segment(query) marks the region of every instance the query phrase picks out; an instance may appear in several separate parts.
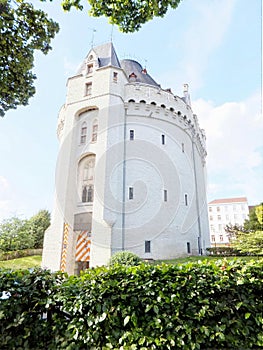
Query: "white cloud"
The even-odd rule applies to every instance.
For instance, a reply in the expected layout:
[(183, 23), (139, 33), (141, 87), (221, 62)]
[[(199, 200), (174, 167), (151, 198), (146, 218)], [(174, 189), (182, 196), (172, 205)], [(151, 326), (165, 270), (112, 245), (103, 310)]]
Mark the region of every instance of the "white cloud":
[(205, 129), (207, 137), (207, 149), (208, 153), (207, 162), (209, 184), (208, 188), (210, 197), (218, 198), (223, 196), (226, 197), (234, 195), (246, 195), (250, 202), (258, 202), (262, 201), (263, 197), (262, 174), (263, 160), (263, 143), (262, 139), (263, 131), (263, 120), (260, 114), (260, 94), (256, 94), (245, 101), (226, 103), (215, 107), (212, 102), (200, 99), (193, 102), (193, 110), (197, 113), (201, 127)]

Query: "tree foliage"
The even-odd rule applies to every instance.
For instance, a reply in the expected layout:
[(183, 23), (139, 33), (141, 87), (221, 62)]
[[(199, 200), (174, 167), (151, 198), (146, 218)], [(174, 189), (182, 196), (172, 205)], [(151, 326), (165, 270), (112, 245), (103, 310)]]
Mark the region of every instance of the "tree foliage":
[[(87, 0), (91, 7), (89, 14), (95, 17), (106, 16), (109, 20), (110, 23), (119, 26), (120, 30), (125, 33), (137, 31), (141, 28), (141, 25), (151, 20), (155, 17), (163, 17), (167, 12), (169, 8), (176, 9), (181, 0), (107, 0)], [(62, 0), (62, 6), (64, 10), (69, 11), (73, 7), (82, 10), (83, 8), (83, 0)]]
[(243, 227), (236, 225), (233, 226), (229, 225), (225, 228), (228, 233), (233, 247), (242, 253), (259, 255), (263, 255), (263, 229), (262, 222), (263, 204), (261, 203), (260, 205), (256, 206), (250, 211), (249, 215), (249, 219), (245, 220)]
[(243, 253), (248, 253), (252, 255), (263, 255), (263, 231), (255, 231), (247, 233), (245, 232), (240, 232), (237, 234), (237, 238), (233, 241), (233, 247), (234, 247), (238, 250)]
[(4, 116), (5, 112), (11, 109), (15, 109), (20, 105), (27, 105), (29, 100), (35, 93), (34, 81), (36, 77), (32, 70), (34, 66), (34, 54), (37, 49), (46, 54), (51, 50), (50, 44), (51, 40), (59, 30), (58, 24), (51, 19), (48, 18), (46, 13), (41, 10), (35, 9), (33, 5), (23, 0), (12, 1), (10, 0), (0, 0), (0, 79), (1, 83), (0, 90), (0, 116)]
[(50, 213), (46, 210), (40, 210), (37, 214), (33, 216), (28, 220), (27, 225), (28, 230), (29, 234), (33, 236), (34, 238), (34, 244), (32, 248), (42, 248), (43, 244), (44, 234), (46, 230), (50, 225)]
[(0, 251), (7, 252), (27, 249), (34, 248), (42, 248), (43, 242), (44, 233), (47, 228), (50, 224), (50, 213), (46, 210), (40, 210), (38, 213), (27, 220), (25, 219), (21, 219), (17, 217), (13, 217), (9, 219), (4, 220), (0, 225)]
[[(261, 216), (261, 220), (262, 220), (262, 216), (260, 215), (260, 210), (262, 213), (262, 209), (263, 205), (261, 204), (257, 206), (256, 206), (250, 210), (249, 215), (249, 219), (245, 220), (244, 225), (244, 230), (248, 232), (252, 231), (261, 230), (262, 230), (262, 223), (259, 221), (260, 217)], [(258, 212), (258, 214), (256, 213)], [(257, 212), (256, 211), (257, 209)]]

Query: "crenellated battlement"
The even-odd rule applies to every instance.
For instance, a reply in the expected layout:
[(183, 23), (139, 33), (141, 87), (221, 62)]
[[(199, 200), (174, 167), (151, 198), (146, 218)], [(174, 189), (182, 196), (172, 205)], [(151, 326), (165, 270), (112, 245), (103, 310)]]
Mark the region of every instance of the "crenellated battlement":
[(128, 115), (147, 117), (160, 119), (160, 120), (174, 124), (187, 133), (196, 144), (200, 154), (204, 160), (207, 154), (206, 149), (206, 139), (204, 131), (199, 125), (197, 115), (193, 113), (191, 108), (184, 100), (184, 99), (174, 95), (170, 92), (154, 86), (140, 83), (130, 83), (125, 85), (125, 106)]

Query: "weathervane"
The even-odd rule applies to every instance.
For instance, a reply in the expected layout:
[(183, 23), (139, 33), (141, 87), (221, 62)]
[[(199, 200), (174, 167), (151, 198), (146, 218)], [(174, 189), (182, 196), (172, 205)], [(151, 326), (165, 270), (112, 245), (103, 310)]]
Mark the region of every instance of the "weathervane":
[(88, 27), (89, 30), (92, 30), (91, 47), (92, 48), (93, 48), (94, 42), (94, 34), (97, 30), (94, 28), (92, 28)]

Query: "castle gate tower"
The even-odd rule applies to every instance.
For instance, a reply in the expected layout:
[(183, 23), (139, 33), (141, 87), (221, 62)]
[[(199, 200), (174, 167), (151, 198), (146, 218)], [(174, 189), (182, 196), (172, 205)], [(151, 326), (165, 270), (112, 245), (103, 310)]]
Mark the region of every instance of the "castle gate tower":
[(81, 269), (106, 264), (111, 256), (117, 251), (126, 250), (134, 252), (144, 259), (170, 259), (183, 256), (204, 254), (209, 244), (209, 232), (206, 193), (206, 170), (205, 165), (206, 151), (204, 130), (200, 128), (197, 117), (192, 110), (187, 84), (185, 84), (182, 98), (174, 95), (170, 89), (163, 89), (138, 62), (128, 59), (120, 61), (111, 42), (91, 49), (82, 64), (76, 75), (68, 79), (66, 101), (59, 112), (57, 133), (60, 145), (57, 162), (55, 200), (51, 224), (45, 235), (42, 266), (55, 270), (66, 271), (71, 274), (76, 273)]

